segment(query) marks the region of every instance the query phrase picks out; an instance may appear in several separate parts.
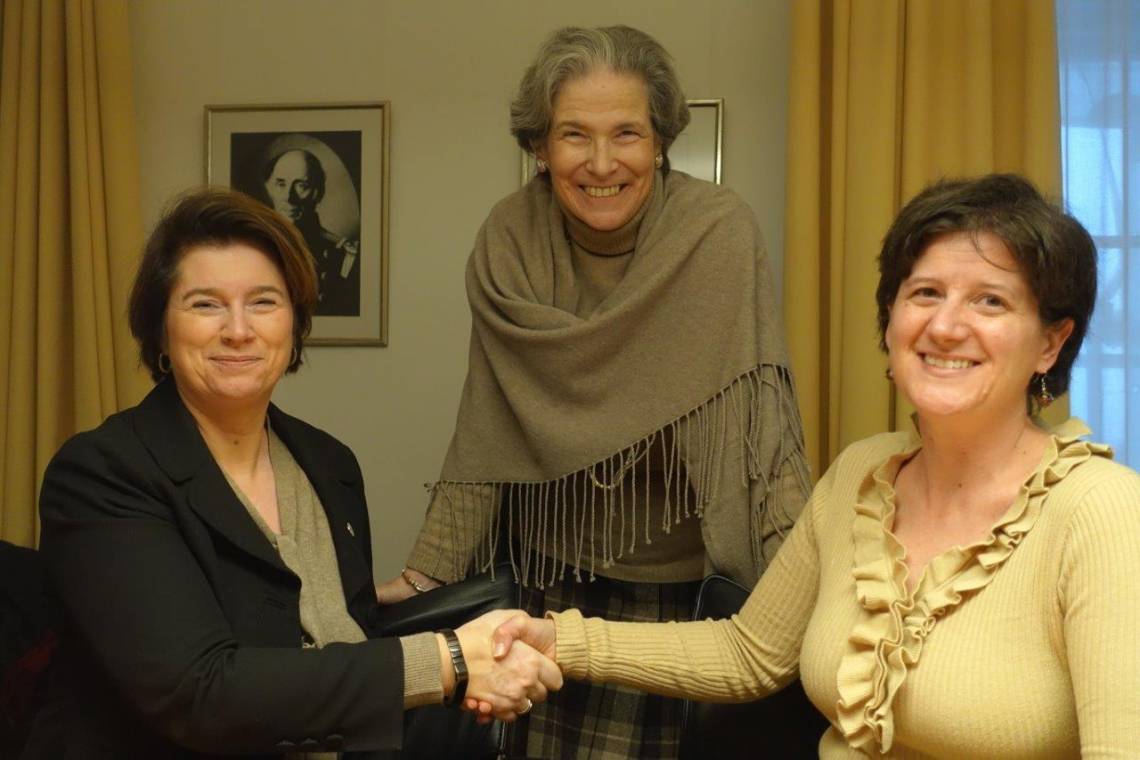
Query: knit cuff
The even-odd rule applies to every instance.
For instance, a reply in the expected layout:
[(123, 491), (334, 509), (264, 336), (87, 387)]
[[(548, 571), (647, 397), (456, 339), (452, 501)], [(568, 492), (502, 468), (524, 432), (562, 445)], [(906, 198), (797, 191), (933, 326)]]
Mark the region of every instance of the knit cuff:
[(441, 664), (436, 634), (431, 631), (408, 636), (400, 637), (399, 641), (403, 651), (404, 667), (404, 708), (409, 709), (425, 705), (442, 703), (443, 691), (440, 673)]
[(442, 539), (442, 532), (436, 520), (427, 519), (422, 527), (411, 552), (405, 564), (407, 568), (416, 570), (429, 577), (444, 583), (452, 583), (462, 579), (464, 569)]
[(554, 621), (556, 633), (556, 660), (563, 673), (568, 677), (580, 680), (586, 678), (588, 672), (589, 654), (586, 637), (585, 621), (580, 611), (576, 609), (570, 609), (563, 612), (547, 612), (546, 616)]

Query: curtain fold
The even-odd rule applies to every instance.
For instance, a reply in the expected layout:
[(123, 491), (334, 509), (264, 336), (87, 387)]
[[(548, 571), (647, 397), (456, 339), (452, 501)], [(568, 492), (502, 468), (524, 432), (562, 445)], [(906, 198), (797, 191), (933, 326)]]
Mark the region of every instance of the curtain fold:
[(39, 538), (35, 502), (43, 469), (60, 444), (74, 432), (92, 427), (113, 411), (139, 401), (149, 383), (140, 369), (125, 318), (128, 287), (142, 241), (127, 10), (124, 0), (4, 0), (0, 45), (0, 538), (29, 547)]
[(811, 463), (818, 476), (847, 443), (906, 423), (910, 409), (885, 378), (886, 359), (878, 349), (874, 292), (878, 280), (876, 259), (882, 236), (902, 204), (934, 179), (1009, 170), (1026, 175), (1046, 194), (1056, 197), (1061, 186), (1055, 31), (1053, 4), (1026, 0), (796, 0), (793, 10), (783, 304)]

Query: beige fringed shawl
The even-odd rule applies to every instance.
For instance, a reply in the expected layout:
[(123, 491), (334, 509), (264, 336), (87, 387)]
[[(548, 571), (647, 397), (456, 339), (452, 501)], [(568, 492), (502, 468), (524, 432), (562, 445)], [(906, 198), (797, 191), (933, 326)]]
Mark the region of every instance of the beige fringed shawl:
[[(625, 550), (635, 551), (640, 533), (648, 538), (648, 477), (664, 477), (664, 510), (657, 518), (666, 526), (693, 510), (700, 518), (710, 568), (752, 584), (763, 568), (765, 540), (799, 513), (810, 487), (803, 457), (802, 434), (784, 347), (774, 310), (762, 240), (750, 209), (731, 191), (674, 171), (657, 181), (638, 232), (634, 255), (623, 278), (586, 319), (573, 314), (578, 292), (562, 212), (547, 183), (538, 179), (496, 205), (478, 235), (467, 269), (467, 290), (473, 317), (469, 364), (454, 436), (409, 565), (447, 582), (488, 567), (504, 532), (518, 538), (509, 555), (521, 581), (543, 587), (567, 570), (601, 571)], [(662, 460), (650, 467), (649, 454)]]

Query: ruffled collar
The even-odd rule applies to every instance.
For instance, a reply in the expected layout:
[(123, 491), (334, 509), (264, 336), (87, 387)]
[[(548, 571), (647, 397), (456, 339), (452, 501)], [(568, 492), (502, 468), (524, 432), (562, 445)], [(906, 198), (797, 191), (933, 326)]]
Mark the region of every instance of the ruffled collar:
[(985, 587), (1035, 524), (1049, 489), (1077, 466), (1095, 456), (1112, 456), (1110, 447), (1079, 439), (1090, 432), (1081, 420), (1072, 418), (1051, 430), (1051, 436), (1036, 470), (1024, 482), (1017, 497), (984, 539), (968, 546), (951, 548), (930, 561), (912, 595), (906, 588), (907, 570), (902, 546), (889, 531), (895, 516), (895, 479), (902, 466), (921, 448), (921, 440), (914, 434), (904, 449), (879, 465), (861, 484), (855, 504), (853, 576), (862, 613), (849, 638), (838, 672), (838, 724), (851, 747), (873, 755), (889, 752), (894, 742), (893, 701), (911, 668), (919, 661), (925, 641), (941, 618), (973, 594)]

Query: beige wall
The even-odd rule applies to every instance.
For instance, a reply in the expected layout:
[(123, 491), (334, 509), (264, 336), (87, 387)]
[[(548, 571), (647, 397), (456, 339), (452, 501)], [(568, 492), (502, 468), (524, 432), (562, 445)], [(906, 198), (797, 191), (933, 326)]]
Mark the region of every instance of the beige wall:
[(426, 505), (423, 484), (436, 478), (448, 442), (465, 369), (469, 319), (462, 283), (463, 268), (476, 230), (493, 202), (518, 187), (518, 150), (507, 132), (507, 106), (514, 86), (542, 37), (556, 26), (627, 23), (653, 34), (673, 53), (688, 96), (726, 98), (723, 180), (751, 203), (775, 253), (782, 242), (784, 143), (790, 14), (789, 0), (629, 0), (619, 6), (606, 0), (552, 3), (497, 0), (398, 1), (338, 0), (131, 0), (131, 18), (145, 219), (150, 225), (170, 196), (204, 180), (204, 105), (388, 100), (392, 105), (390, 228), (390, 340), (388, 348), (309, 348), (307, 367), (280, 385), (275, 401), (288, 411), (336, 435), (355, 450), (367, 480), (377, 576), (385, 579), (400, 570)]

